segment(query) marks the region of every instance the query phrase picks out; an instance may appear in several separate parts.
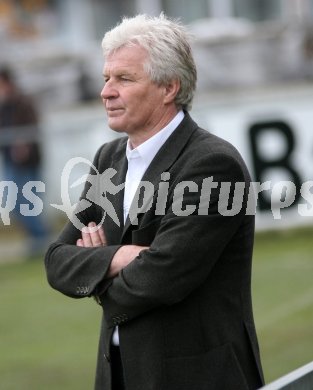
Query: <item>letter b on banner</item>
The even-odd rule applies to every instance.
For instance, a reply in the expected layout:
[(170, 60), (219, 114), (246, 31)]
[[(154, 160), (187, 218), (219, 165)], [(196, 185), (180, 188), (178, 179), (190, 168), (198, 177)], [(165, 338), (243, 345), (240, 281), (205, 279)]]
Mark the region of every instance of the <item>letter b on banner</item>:
[[(297, 204), (301, 195), (300, 193), (301, 179), (297, 171), (292, 165), (291, 157), (295, 147), (295, 140), (293, 132), (290, 126), (285, 121), (275, 121), (261, 122), (252, 125), (249, 130), (250, 139), (252, 154), (252, 160), (256, 182), (263, 182), (266, 172), (270, 169), (276, 169), (285, 170), (290, 177), (290, 181), (294, 182), (296, 189), (296, 194), (293, 205)], [(261, 148), (261, 140), (262, 136), (270, 133), (276, 132), (285, 142), (285, 150), (276, 156), (269, 158), (262, 153)], [(265, 197), (262, 191), (259, 195), (259, 206), (260, 210), (271, 210), (271, 201)]]

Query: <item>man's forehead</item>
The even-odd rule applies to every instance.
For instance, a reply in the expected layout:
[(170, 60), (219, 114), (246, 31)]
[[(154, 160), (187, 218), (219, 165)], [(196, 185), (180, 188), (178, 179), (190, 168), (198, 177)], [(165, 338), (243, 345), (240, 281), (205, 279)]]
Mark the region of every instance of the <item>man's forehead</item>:
[(147, 58), (148, 54), (146, 50), (142, 47), (136, 44), (129, 46), (123, 46), (115, 50), (114, 50), (106, 56), (106, 62), (110, 62), (122, 60), (121, 61), (129, 60), (132, 61), (139, 61), (145, 58)]
[(138, 62), (134, 64), (130, 63), (124, 63), (110, 62), (106, 62), (104, 65), (103, 72), (104, 74), (109, 73), (127, 74), (139, 72), (138, 71), (139, 68), (142, 69), (142, 64)]
[(105, 61), (104, 65), (103, 72), (124, 72), (128, 73), (133, 72), (138, 72), (138, 71), (143, 69), (145, 61), (145, 58), (142, 58), (133, 56), (131, 57), (115, 57), (109, 58)]

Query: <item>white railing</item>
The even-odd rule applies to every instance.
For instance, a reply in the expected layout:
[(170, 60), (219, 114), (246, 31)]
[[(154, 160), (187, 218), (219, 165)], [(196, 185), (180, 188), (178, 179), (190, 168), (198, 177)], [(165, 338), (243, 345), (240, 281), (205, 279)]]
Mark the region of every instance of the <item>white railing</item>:
[(291, 372), (286, 375), (263, 387), (259, 390), (313, 390), (313, 361)]

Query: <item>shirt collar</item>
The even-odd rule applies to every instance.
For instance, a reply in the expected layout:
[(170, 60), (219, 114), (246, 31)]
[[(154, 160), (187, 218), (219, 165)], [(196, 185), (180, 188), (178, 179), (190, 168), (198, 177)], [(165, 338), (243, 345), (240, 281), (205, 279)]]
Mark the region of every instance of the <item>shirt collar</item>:
[(137, 147), (138, 148), (132, 149), (130, 147), (130, 142), (131, 141), (127, 140), (126, 153), (127, 160), (140, 157), (143, 161), (147, 167), (148, 167), (155, 156), (160, 149), (166, 141), (178, 126), (184, 118), (184, 114), (181, 109), (172, 120), (162, 129), (153, 136)]

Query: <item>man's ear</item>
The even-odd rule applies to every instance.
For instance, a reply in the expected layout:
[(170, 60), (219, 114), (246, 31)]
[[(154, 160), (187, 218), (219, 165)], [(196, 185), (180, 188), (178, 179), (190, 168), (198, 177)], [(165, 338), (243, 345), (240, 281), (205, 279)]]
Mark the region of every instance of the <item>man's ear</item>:
[(164, 88), (165, 88), (164, 103), (166, 104), (174, 102), (176, 96), (180, 89), (180, 81), (177, 79), (173, 79), (175, 80), (171, 80), (168, 84), (166, 84)]

